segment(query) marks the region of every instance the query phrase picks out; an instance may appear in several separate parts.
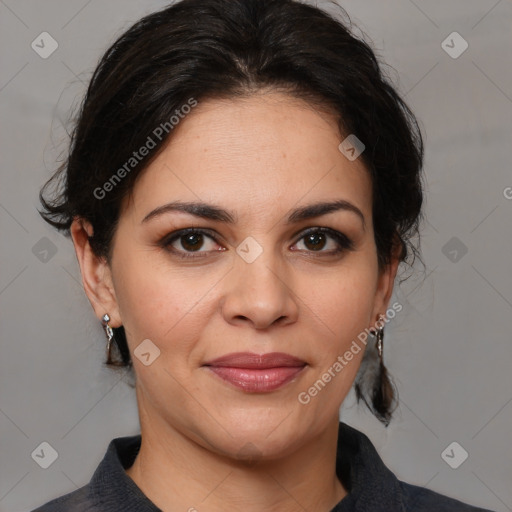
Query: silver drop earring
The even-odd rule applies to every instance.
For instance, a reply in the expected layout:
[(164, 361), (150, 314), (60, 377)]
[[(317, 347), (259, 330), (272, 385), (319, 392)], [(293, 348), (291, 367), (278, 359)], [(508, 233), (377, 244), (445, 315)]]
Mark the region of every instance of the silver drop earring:
[(378, 353), (380, 364), (383, 364), (383, 345), (384, 331), (384, 327), (380, 327), (376, 332), (376, 346)]
[(111, 343), (113, 336), (113, 331), (111, 327), (108, 323), (110, 321), (110, 317), (108, 314), (104, 314), (102, 318), (106, 334), (108, 338), (106, 350), (108, 360), (110, 357)]

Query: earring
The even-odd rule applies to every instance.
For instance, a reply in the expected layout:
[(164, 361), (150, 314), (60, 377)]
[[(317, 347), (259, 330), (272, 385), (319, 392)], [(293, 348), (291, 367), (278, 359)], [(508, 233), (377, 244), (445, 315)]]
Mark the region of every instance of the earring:
[(109, 361), (111, 360), (111, 342), (113, 338), (113, 331), (111, 327), (108, 323), (110, 320), (110, 316), (106, 313), (102, 318), (106, 334), (108, 339), (107, 344), (106, 350), (108, 362)]
[(377, 329), (373, 328), (369, 329), (370, 333), (375, 337), (375, 348), (376, 348), (379, 360), (379, 363), (382, 367), (383, 363), (383, 351), (384, 329), (384, 321), (385, 317), (383, 315), (379, 315), (379, 320), (375, 323), (380, 325)]
[(383, 346), (384, 332), (384, 328), (383, 326), (377, 330), (375, 335), (376, 337), (376, 346), (378, 353), (380, 364), (383, 364)]
[(370, 334), (375, 338), (375, 343), (374, 348), (370, 346), (366, 348), (355, 382), (355, 387), (356, 397), (358, 401), (362, 399), (367, 406), (379, 420), (388, 426), (394, 408), (393, 407), (396, 397), (394, 388), (383, 362), (383, 350), (384, 330), (383, 315), (379, 315), (378, 329), (373, 328), (369, 329)]

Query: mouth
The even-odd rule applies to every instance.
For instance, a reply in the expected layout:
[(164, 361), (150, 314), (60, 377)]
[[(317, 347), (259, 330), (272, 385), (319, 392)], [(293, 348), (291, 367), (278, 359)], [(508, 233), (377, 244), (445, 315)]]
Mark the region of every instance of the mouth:
[(261, 355), (245, 352), (228, 354), (208, 362), (202, 365), (225, 382), (246, 392), (269, 392), (280, 388), (300, 374), (308, 364), (304, 361), (288, 354), (275, 352)]

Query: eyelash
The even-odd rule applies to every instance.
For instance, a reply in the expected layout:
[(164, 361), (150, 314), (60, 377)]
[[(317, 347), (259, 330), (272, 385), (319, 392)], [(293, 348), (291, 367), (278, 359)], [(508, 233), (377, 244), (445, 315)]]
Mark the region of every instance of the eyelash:
[[(187, 228), (171, 233), (159, 242), (159, 246), (174, 254), (180, 259), (189, 260), (198, 259), (206, 257), (210, 251), (202, 251), (190, 252), (177, 250), (170, 247), (173, 242), (187, 235), (192, 234), (206, 235), (209, 238), (218, 243), (214, 235), (211, 231), (197, 228)], [(318, 253), (323, 255), (332, 256), (354, 249), (354, 243), (344, 234), (331, 228), (319, 227), (314, 227), (304, 231), (294, 245), (301, 240), (311, 234), (318, 233), (326, 234), (332, 237), (338, 244), (339, 248), (329, 251), (306, 251), (313, 253)], [(215, 252), (222, 252), (220, 251), (212, 251)]]

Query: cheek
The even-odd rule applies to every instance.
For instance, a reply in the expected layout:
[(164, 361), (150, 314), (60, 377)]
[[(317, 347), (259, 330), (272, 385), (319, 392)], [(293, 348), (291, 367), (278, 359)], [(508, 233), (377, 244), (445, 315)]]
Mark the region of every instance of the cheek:
[(315, 293), (310, 296), (307, 302), (305, 328), (314, 340), (314, 348), (310, 353), (311, 371), (298, 397), (299, 403), (306, 404), (307, 410), (320, 421), (327, 421), (344, 400), (353, 383), (366, 347), (367, 335), (365, 331), (371, 324), (371, 317), (375, 292), (376, 272), (369, 262), (373, 259), (369, 257), (367, 262), (362, 258), (356, 263), (344, 266), (320, 281)]
[(210, 306), (208, 292), (220, 278), (205, 269), (203, 273), (195, 269), (178, 269), (168, 266), (151, 264), (152, 257), (146, 254), (139, 257), (126, 258), (117, 265), (116, 295), (122, 320), (126, 331), (130, 347), (132, 352), (142, 340), (149, 339), (160, 348), (162, 355), (172, 346), (173, 355), (190, 350), (193, 340), (198, 338), (202, 329), (201, 320), (206, 318), (205, 309)]
[[(361, 332), (370, 325), (375, 296), (377, 274), (373, 266), (366, 263), (364, 257), (357, 261), (355, 256), (352, 263), (341, 266), (337, 272), (331, 272), (322, 279), (315, 279), (314, 293), (308, 292), (306, 288), (301, 292), (303, 297), (308, 297), (304, 300), (313, 314), (308, 314), (312, 319), (317, 318), (324, 334), (318, 338), (326, 345), (322, 347), (330, 352), (341, 349)], [(311, 290), (311, 283), (305, 283)]]

